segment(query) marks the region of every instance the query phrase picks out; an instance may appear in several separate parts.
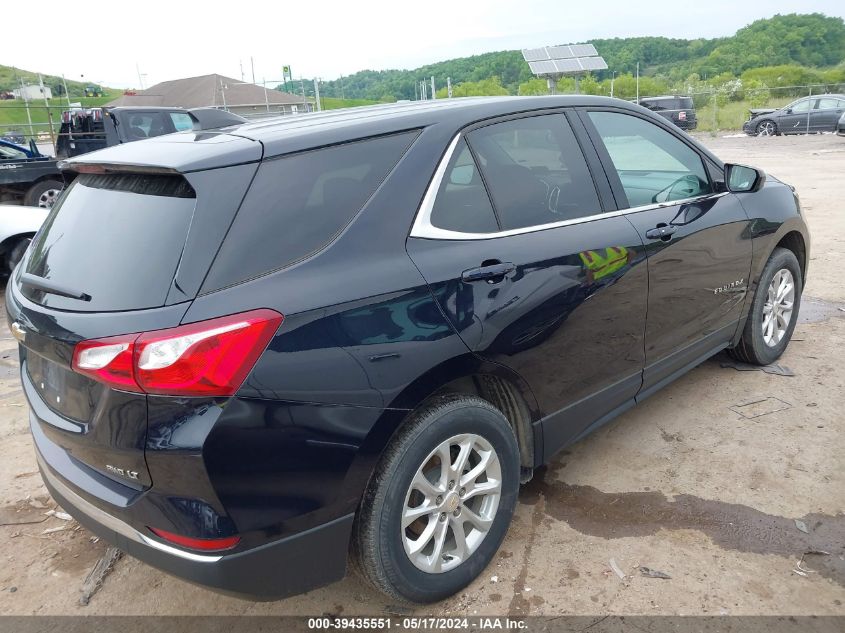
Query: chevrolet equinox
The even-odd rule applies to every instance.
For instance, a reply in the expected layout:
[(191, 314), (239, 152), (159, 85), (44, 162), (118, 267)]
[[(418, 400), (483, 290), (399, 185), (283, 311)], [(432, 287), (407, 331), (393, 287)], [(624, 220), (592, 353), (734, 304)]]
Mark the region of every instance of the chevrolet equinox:
[(278, 599), (341, 579), (350, 560), (364, 578), (395, 599), (425, 603), (445, 598), (470, 583), (490, 562), (508, 530), (521, 484), (561, 449), (593, 431), (722, 349), (748, 363), (769, 364), (782, 354), (794, 330), (809, 259), (809, 235), (792, 188), (754, 168), (724, 163), (665, 119), (640, 106), (597, 96), (455, 99), (347, 110), (173, 134), (76, 157), (63, 164), (67, 187), (6, 285), (8, 320), (20, 347), (20, 371), (40, 473), (56, 501), (94, 533), (154, 567), (222, 592), (257, 599)]

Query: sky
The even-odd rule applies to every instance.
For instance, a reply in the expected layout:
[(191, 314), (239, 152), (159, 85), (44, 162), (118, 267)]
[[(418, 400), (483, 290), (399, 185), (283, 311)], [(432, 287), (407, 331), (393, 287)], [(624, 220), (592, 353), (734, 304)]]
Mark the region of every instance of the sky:
[[(845, 3), (840, 0), (767, 0), (761, 3), (738, 0), (603, 0), (596, 2), (557, 0), (428, 0), (413, 2), (398, 0), (349, 1), (317, 0), (237, 3), (214, 0), (144, 0), (83, 3), (50, 0), (11, 3), (7, 0), (0, 12), (3, 23), (21, 28), (3, 29), (2, 64), (87, 82), (122, 88), (148, 87), (161, 81), (215, 73), (237, 78), (253, 79), (258, 82), (279, 83), (283, 65), (291, 65), (294, 77), (320, 77), (327, 80), (365, 69), (410, 68), (457, 57), (493, 51), (589, 41), (594, 38), (652, 36), (687, 38), (727, 36), (754, 20), (780, 13), (817, 13), (845, 17)], [(28, 25), (44, 33), (34, 36)]]

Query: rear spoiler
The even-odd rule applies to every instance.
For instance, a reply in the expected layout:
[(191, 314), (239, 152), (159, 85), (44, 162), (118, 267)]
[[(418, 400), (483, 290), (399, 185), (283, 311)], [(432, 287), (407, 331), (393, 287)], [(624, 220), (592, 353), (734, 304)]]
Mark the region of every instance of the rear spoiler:
[(247, 119), (233, 113), (227, 111), (209, 107), (197, 108), (186, 110), (193, 122), (193, 131), (202, 131), (242, 124), (247, 122)]

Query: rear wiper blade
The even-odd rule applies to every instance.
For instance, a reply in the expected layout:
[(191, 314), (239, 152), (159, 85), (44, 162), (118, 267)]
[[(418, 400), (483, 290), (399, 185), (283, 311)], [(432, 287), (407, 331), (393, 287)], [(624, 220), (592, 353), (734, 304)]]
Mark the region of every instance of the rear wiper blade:
[(20, 278), (21, 284), (51, 294), (76, 299), (83, 301), (91, 301), (91, 296), (87, 294), (73, 289), (45, 278), (28, 273), (23, 273)]

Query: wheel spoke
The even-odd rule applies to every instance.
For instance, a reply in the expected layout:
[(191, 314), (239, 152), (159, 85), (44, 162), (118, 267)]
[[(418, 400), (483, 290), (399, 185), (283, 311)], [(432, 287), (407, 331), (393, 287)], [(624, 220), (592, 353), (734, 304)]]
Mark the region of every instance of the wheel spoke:
[(483, 517), (466, 507), (464, 507), (462, 511), (462, 515), (465, 519), (482, 532), (487, 532), (492, 524), (492, 519), (488, 519)]
[(470, 455), (472, 452), (475, 442), (473, 437), (468, 437), (459, 444), (460, 451), (451, 467), (450, 478), (458, 481), (463, 473), (465, 467)]
[(433, 501), (433, 499), (437, 497), (441, 490), (426, 477), (421, 470), (417, 472), (412, 482), (411, 488), (420, 492), (429, 500)]
[(402, 522), (402, 528), (404, 529), (418, 519), (424, 516), (429, 515), (435, 512), (437, 508), (427, 499), (422, 505), (412, 508), (406, 508), (403, 513)]
[(412, 556), (417, 554), (422, 551), (433, 537), (437, 528), (440, 523), (435, 517), (431, 517), (426, 527), (417, 539), (408, 539), (410, 545), (409, 552)]
[(481, 459), (472, 469), (462, 476), (459, 483), (461, 487), (466, 487), (473, 486), (477, 478), (486, 471), (492, 460), (496, 459), (495, 454), (490, 451), (479, 452)]
[(465, 560), (468, 555), (468, 549), (467, 545), (463, 519), (454, 516), (450, 518), (450, 524), (456, 545), (454, 550), (448, 553), (461, 561)]
[(431, 557), (433, 571), (438, 572), (442, 570), (443, 556), (443, 550), (449, 526), (449, 522), (437, 520), (434, 532), (434, 548)]
[(466, 504), (466, 501), (474, 497), (500, 493), (501, 489), (501, 481), (489, 479), (487, 481), (479, 483), (475, 483), (471, 488), (467, 488), (466, 494), (462, 497), (462, 501)]

